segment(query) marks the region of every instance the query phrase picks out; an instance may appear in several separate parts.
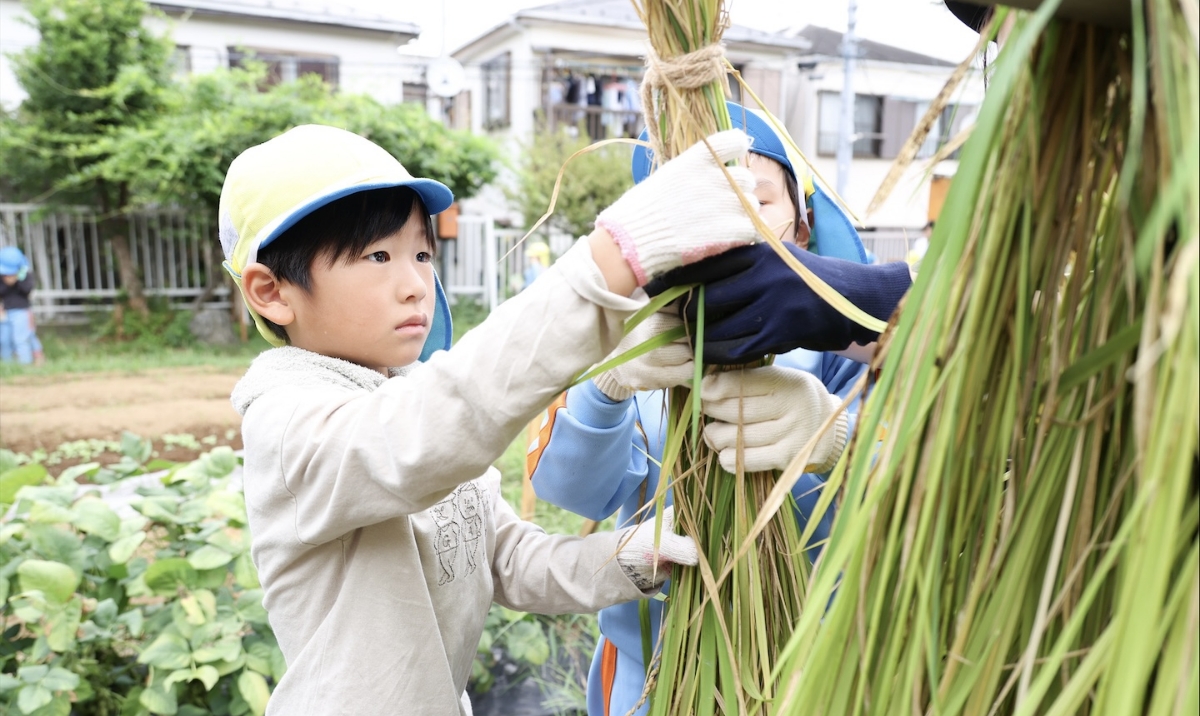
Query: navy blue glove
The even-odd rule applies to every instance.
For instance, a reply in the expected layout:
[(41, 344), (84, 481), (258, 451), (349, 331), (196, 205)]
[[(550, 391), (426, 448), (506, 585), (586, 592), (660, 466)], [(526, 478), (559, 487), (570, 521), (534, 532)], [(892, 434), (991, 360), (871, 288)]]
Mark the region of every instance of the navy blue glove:
[[(799, 275), (783, 261), (767, 243), (737, 248), (706, 260), (668, 272), (645, 287), (651, 296), (669, 287), (697, 283), (705, 284), (705, 336), (703, 361), (708, 364), (744, 364), (770, 354), (781, 354), (797, 348), (819, 351), (843, 350), (853, 343), (867, 344), (877, 339), (879, 334), (848, 320), (811, 290)], [(803, 264), (833, 288), (871, 316), (887, 321), (912, 283), (909, 268), (905, 263), (867, 265), (817, 255), (788, 243), (787, 248)], [(694, 323), (698, 307), (694, 294), (680, 299), (681, 317)]]

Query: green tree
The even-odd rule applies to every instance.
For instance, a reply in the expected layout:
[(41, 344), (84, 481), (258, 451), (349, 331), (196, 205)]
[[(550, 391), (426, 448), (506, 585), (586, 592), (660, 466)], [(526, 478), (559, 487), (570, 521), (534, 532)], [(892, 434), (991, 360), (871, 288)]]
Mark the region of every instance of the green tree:
[[(631, 148), (619, 144), (600, 147), (578, 156), (566, 167), (553, 215), (547, 220), (549, 225), (576, 236), (590, 233), (596, 215), (622, 195), (632, 184), (630, 169)], [(531, 227), (547, 210), (559, 172), (571, 155), (589, 145), (583, 128), (560, 127), (557, 132), (549, 132), (543, 126), (523, 145), (516, 186), (506, 192), (512, 207), (521, 212), (526, 228)]]
[(169, 81), (172, 44), (141, 25), (148, 8), (144, 0), (26, 0), (25, 5), (41, 38), (38, 44), (12, 56), (14, 74), (29, 97), (13, 113), (4, 117), (0, 126), (0, 161), (11, 190), (20, 197), (54, 204), (88, 203), (98, 208), (102, 217), (98, 227), (101, 239), (112, 244), (121, 281), (133, 309), (146, 314), (148, 310), (129, 246), (124, 215), (133, 200), (128, 182), (107, 179), (97, 168), (109, 158), (115, 134), (148, 123), (163, 109), (164, 91)]
[(246, 149), (300, 124), (317, 123), (341, 127), (369, 138), (397, 157), (413, 175), (432, 178), (447, 184), (458, 198), (468, 198), (496, 176), (497, 147), (488, 139), (450, 130), (428, 116), (421, 106), (413, 104), (386, 106), (367, 96), (336, 92), (314, 74), (261, 90), (265, 67), (251, 63), (248, 68), (216, 71), (191, 77), (171, 87), (163, 113), (144, 125), (126, 128), (112, 136), (105, 160), (94, 169), (109, 181), (128, 183), (138, 204), (174, 204), (209, 210), (215, 214), (224, 177), (233, 158)]

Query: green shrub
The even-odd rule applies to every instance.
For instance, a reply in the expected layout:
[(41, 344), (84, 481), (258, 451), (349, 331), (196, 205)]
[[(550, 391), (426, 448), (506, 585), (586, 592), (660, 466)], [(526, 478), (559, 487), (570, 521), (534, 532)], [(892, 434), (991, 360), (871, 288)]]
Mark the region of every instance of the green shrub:
[[(284, 662), (261, 605), (262, 594), (250, 556), (244, 499), (229, 483), (239, 460), (228, 447), (220, 447), (190, 463), (174, 464), (155, 459), (151, 442), (127, 432), (120, 441), (83, 441), (63, 445), (48, 454), (23, 455), (0, 449), (0, 513), (14, 508), (0, 530), (0, 623), (7, 625), (0, 643), (0, 715), (65, 716), (70, 713), (103, 716), (147, 716), (152, 713), (188, 716), (262, 714), (271, 689), (285, 671)], [(582, 707), (583, 677), (576, 673), (561, 673), (564, 660), (586, 664), (597, 634), (596, 615), (538, 616), (491, 606), (468, 688), (480, 694), (492, 689), (497, 669), (517, 667), (503, 678), (507, 686), (529, 678), (554, 684), (554, 696), (566, 711)], [(132, 513), (121, 516), (92, 492), (76, 498), (79, 480), (98, 485), (131, 478), (147, 480), (131, 503)], [(519, 502), (524, 444), (519, 438), (496, 464), (503, 470), (506, 499)], [(83, 463), (53, 476), (46, 468), (68, 451), (77, 457), (118, 451), (122, 459), (112, 464)], [(583, 519), (539, 503), (539, 521), (554, 532), (575, 533)], [(172, 435), (171, 444), (201, 444), (192, 436)], [(158, 480), (145, 477), (152, 470), (162, 470)]]
[[(0, 612), (7, 627), (0, 643), (0, 713), (39, 716), (66, 716), (69, 712), (110, 716), (263, 714), (272, 684), (284, 674), (284, 662), (261, 605), (262, 593), (250, 556), (244, 499), (229, 483), (239, 460), (228, 447), (220, 447), (191, 463), (175, 465), (137, 490), (127, 514), (121, 515), (91, 492), (77, 498), (76, 478), (96, 478), (106, 469), (92, 462), (67, 469), (52, 483), (23, 486), (16, 493), (12, 518), (0, 528)], [(127, 435), (120, 471), (130, 477), (143, 472), (150, 456), (149, 443)], [(37, 470), (38, 463), (25, 463), (10, 470)]]
[[(631, 148), (626, 144), (604, 146), (580, 155), (566, 165), (554, 212), (548, 221), (548, 225), (576, 237), (590, 233), (597, 214), (618, 199), (633, 183), (630, 171)], [(547, 211), (557, 178), (568, 158), (591, 143), (582, 127), (561, 126), (553, 133), (542, 122), (538, 129), (522, 147), (516, 185), (506, 189), (506, 196), (511, 206), (522, 214), (524, 226), (529, 228)]]
[(116, 309), (95, 321), (95, 337), (110, 342), (125, 343), (131, 350), (150, 351), (168, 348), (181, 348), (193, 346), (197, 342), (189, 328), (192, 312), (171, 309), (165, 301), (154, 299), (149, 301), (151, 311), (147, 315), (129, 309), (126, 301), (119, 302)]
[(453, 343), (457, 343), (460, 338), (468, 331), (483, 322), (489, 314), (488, 308), (480, 301), (474, 298), (458, 296), (453, 301), (450, 307), (453, 326)]

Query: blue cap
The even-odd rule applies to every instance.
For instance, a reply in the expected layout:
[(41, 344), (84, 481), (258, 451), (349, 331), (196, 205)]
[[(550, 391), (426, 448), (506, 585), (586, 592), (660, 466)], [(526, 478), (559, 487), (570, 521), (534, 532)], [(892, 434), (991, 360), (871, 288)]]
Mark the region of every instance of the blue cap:
[(21, 250), (15, 246), (5, 246), (0, 249), (0, 275), (6, 276), (19, 274), (21, 269), (27, 265), (27, 261), (25, 256)]
[[(799, 177), (788, 154), (786, 146), (769, 122), (758, 114), (732, 101), (727, 101), (727, 107), (732, 123), (732, 129), (742, 129), (751, 139), (751, 152), (773, 159), (781, 164), (795, 178)], [(650, 174), (654, 166), (653, 152), (645, 146), (638, 145), (634, 150), (631, 169), (634, 182), (639, 183)], [(639, 139), (643, 141), (648, 141), (648, 131), (644, 129)]]

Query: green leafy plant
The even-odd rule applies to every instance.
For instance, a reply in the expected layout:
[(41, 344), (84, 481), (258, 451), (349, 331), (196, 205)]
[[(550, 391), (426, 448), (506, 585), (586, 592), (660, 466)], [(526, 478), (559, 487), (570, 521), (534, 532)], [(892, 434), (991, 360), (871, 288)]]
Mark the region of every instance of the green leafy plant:
[[(0, 647), (0, 714), (44, 716), (84, 713), (102, 716), (164, 714), (187, 716), (260, 714), (285, 665), (260, 603), (262, 594), (250, 556), (244, 501), (231, 477), (240, 459), (223, 446), (189, 463), (172, 464), (156, 460), (153, 442), (127, 432), (119, 442), (95, 440), (64, 444), (47, 455), (26, 455), (0, 449), (0, 510), (12, 510), (0, 530), (0, 617), (5, 625)], [(547, 707), (566, 712), (582, 708), (586, 669), (598, 632), (595, 615), (538, 616), (493, 605), (486, 621), (469, 688), (477, 694), (491, 690), (500, 672), (507, 687), (533, 678), (547, 695)], [(143, 482), (125, 511), (110, 505), (79, 484), (113, 483), (123, 479)], [(501, 461), (506, 499), (519, 500), (525, 444), (517, 439)], [(84, 462), (51, 475), (48, 459), (69, 448), (94, 458), (107, 452), (121, 455), (116, 463)], [(540, 504), (538, 521), (554, 532), (576, 533), (582, 518)], [(215, 440), (183, 434), (162, 436), (163, 445), (193, 448)]]
[(118, 310), (98, 314), (94, 318), (94, 337), (105, 342), (124, 342), (133, 345), (136, 349), (149, 352), (157, 350), (191, 347), (197, 343), (189, 327), (192, 312), (171, 309), (164, 299), (148, 299), (149, 311), (144, 313), (128, 309), (128, 302), (123, 300), (118, 305)]
[(104, 469), (94, 463), (69, 468), (47, 485), (44, 467), (31, 463), (14, 469), (41, 469), (42, 483), (18, 488), (11, 519), (0, 528), (0, 602), (6, 628), (0, 651), (0, 713), (46, 716), (80, 713), (136, 715), (263, 714), (272, 684), (284, 675), (284, 661), (266, 619), (260, 586), (250, 556), (244, 499), (231, 478), (240, 460), (226, 446), (152, 476), (142, 474), (150, 463), (150, 443), (128, 433), (123, 443), (126, 475), (145, 481), (127, 505), (115, 507), (75, 484), (78, 477), (94, 478)]
[[(574, 236), (589, 234), (597, 214), (619, 198), (633, 183), (629, 168), (631, 149), (625, 145), (605, 145), (580, 155), (565, 168), (554, 212), (547, 221), (549, 225)], [(548, 131), (543, 125), (522, 148), (517, 184), (506, 192), (510, 204), (521, 213), (526, 227), (532, 226), (547, 209), (560, 171), (571, 156), (590, 144), (586, 133), (579, 128), (561, 127), (555, 132)]]

